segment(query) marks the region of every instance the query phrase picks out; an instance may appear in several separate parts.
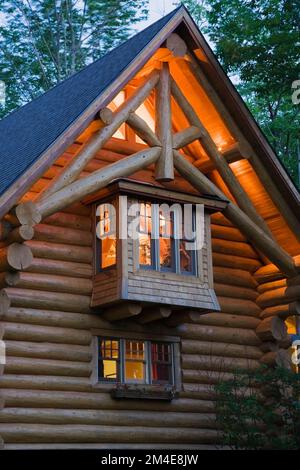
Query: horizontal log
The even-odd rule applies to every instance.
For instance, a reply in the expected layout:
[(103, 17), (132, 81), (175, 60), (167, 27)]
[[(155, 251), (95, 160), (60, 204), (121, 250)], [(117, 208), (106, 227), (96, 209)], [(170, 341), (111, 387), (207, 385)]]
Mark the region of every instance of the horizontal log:
[(180, 396), (188, 398), (196, 398), (206, 400), (215, 400), (216, 396), (216, 393), (215, 388), (212, 384), (208, 384), (188, 383), (188, 382), (182, 384), (183, 391), (180, 394)]
[(37, 358), (29, 358), (8, 356), (6, 360), (5, 369), (5, 373), (10, 374), (20, 374), (43, 375), (67, 376), (76, 377), (90, 377), (92, 370), (89, 363), (79, 362), (69, 360), (65, 361), (56, 359), (54, 360)]
[[(165, 444), (152, 443), (152, 444), (143, 443), (137, 444), (130, 443), (130, 444), (119, 443), (113, 442), (115, 443), (105, 443), (103, 444), (99, 443), (95, 444), (91, 443), (87, 444), (76, 444), (72, 443), (64, 444), (55, 443), (55, 444), (43, 443), (37, 444), (31, 443), (19, 444), (15, 443), (11, 444), (7, 443), (5, 445), (5, 450), (61, 450), (68, 449), (77, 450), (75, 449), (99, 450), (103, 449), (107, 450), (120, 449), (137, 450), (153, 449), (157, 450), (166, 448)], [(217, 445), (211, 444), (180, 444), (168, 444), (168, 449), (193, 450), (215, 450)], [(222, 445), (221, 450), (231, 450), (227, 447)]]
[(142, 324), (145, 324), (150, 323), (154, 321), (161, 320), (170, 317), (171, 313), (172, 313), (172, 309), (167, 307), (151, 307), (153, 308), (149, 308), (143, 309), (142, 313), (138, 316), (137, 321)]
[(56, 275), (64, 276), (75, 277), (83, 279), (91, 279), (93, 271), (91, 264), (85, 263), (87, 264), (58, 260), (54, 259), (34, 258), (31, 264), (26, 270), (27, 272), (34, 273)]
[(268, 307), (262, 311), (260, 317), (263, 319), (268, 317), (277, 316), (283, 319), (287, 319), (289, 316), (300, 315), (300, 302), (292, 302), (288, 304), (279, 305), (271, 307)]
[(244, 235), (237, 229), (233, 227), (229, 226), (225, 226), (212, 223), (211, 226), (211, 234), (213, 238), (227, 240), (233, 242), (233, 241), (238, 242), (246, 242), (246, 239)]
[(184, 369), (217, 371), (232, 372), (239, 370), (237, 369), (253, 370), (259, 368), (259, 361), (251, 359), (239, 358), (228, 358), (223, 356), (225, 355), (220, 356), (187, 354), (183, 354), (181, 360), (182, 358), (182, 368)]
[(35, 236), (35, 240), (50, 242), (84, 246), (91, 246), (93, 238), (92, 233), (87, 231), (57, 226), (44, 224), (38, 224), (34, 226)]
[(6, 241), (8, 244), (13, 243), (21, 243), (26, 240), (30, 240), (33, 238), (34, 234), (34, 228), (31, 226), (27, 225), (23, 225), (13, 229), (8, 235)]
[(268, 317), (263, 320), (259, 324), (256, 329), (256, 333), (262, 341), (276, 340), (278, 341), (287, 339), (287, 328), (284, 321), (277, 317)]
[(213, 252), (212, 257), (214, 266), (228, 267), (230, 268), (241, 269), (253, 273), (262, 265), (259, 261), (254, 259), (220, 253)]
[[(124, 409), (124, 401), (112, 399), (108, 393), (63, 392), (36, 390), (25, 390), (3, 389), (6, 407), (31, 408), (52, 408), (75, 409), (97, 409), (106, 410), (104, 409), (117, 410)], [(209, 413), (214, 412), (214, 403), (208, 400), (189, 399), (185, 398), (180, 398), (169, 402), (161, 402), (158, 400), (128, 400), (126, 403), (126, 410), (132, 410), (159, 411), (190, 412)]]
[(215, 253), (233, 254), (231, 255), (238, 256), (248, 258), (256, 260), (258, 259), (258, 255), (252, 247), (247, 243), (242, 242), (238, 242), (216, 238), (212, 238), (212, 251)]
[(250, 359), (259, 359), (262, 355), (260, 348), (253, 346), (249, 346), (234, 344), (212, 342), (206, 341), (202, 341), (183, 339), (181, 345), (182, 353), (186, 354), (207, 355), (213, 355), (220, 356), (224, 354), (226, 357), (230, 357)]
[(0, 312), (9, 305), (16, 307), (34, 308), (38, 309), (61, 310), (75, 312), (86, 313), (90, 312), (90, 296), (65, 293), (51, 292), (39, 290), (21, 289), (8, 287), (2, 290), (1, 295), (0, 308)]
[(219, 312), (217, 313), (206, 313), (198, 316), (197, 320), (194, 321), (198, 324), (219, 326), (228, 327), (232, 327), (250, 329), (255, 329), (259, 325), (260, 321), (259, 319), (250, 316), (234, 315)]
[(275, 351), (271, 351), (263, 355), (261, 359), (261, 363), (270, 366), (279, 366), (287, 369), (291, 369), (291, 357), (289, 353), (289, 352), (284, 349), (280, 349), (282, 350)]
[(46, 218), (43, 221), (44, 224), (64, 227), (81, 230), (86, 231), (91, 231), (92, 221), (90, 215), (84, 215), (62, 212), (58, 212)]
[(273, 306), (277, 304), (282, 304), (296, 301), (300, 299), (300, 286), (292, 286), (288, 287), (284, 287), (275, 289), (271, 291), (267, 291), (259, 295), (256, 301), (262, 308)]
[(235, 344), (240, 344), (250, 346), (257, 346), (260, 344), (260, 340), (253, 330), (249, 330), (237, 328), (228, 328), (216, 326), (209, 326), (193, 324), (185, 324), (177, 327), (176, 331), (184, 338), (197, 339), (206, 341), (221, 342)]
[(4, 332), (4, 340), (22, 341), (39, 342), (48, 342), (81, 345), (90, 345), (92, 338), (92, 334), (88, 331), (76, 329), (46, 326), (30, 325), (20, 323), (16, 324), (7, 322), (3, 322)]
[(127, 302), (106, 309), (103, 314), (102, 317), (106, 320), (111, 322), (128, 318), (133, 317), (141, 313), (142, 309), (142, 307), (140, 304), (136, 304)]
[(10, 389), (18, 389), (41, 390), (64, 391), (70, 391), (74, 392), (78, 391), (85, 392), (93, 391), (91, 381), (89, 377), (75, 377), (40, 375), (5, 374), (4, 376), (0, 377), (0, 383), (1, 389), (7, 388)]
[(259, 294), (261, 294), (268, 291), (278, 289), (276, 288), (286, 287), (286, 279), (280, 279), (282, 280), (270, 281), (272, 282), (267, 282), (263, 284), (258, 285), (258, 286), (257, 290)]
[(228, 227), (236, 228), (228, 218), (223, 215), (225, 214), (218, 212), (211, 214), (211, 223), (223, 226)]
[(154, 428), (141, 426), (131, 427), (130, 426), (114, 427), (98, 425), (42, 425), (11, 423), (0, 424), (0, 432), (6, 443), (17, 442), (43, 442), (47, 443), (52, 442), (76, 442), (81, 443), (83, 439), (86, 443), (93, 442), (106, 442), (135, 443), (140, 442), (163, 443), (176, 442), (195, 443), (215, 443), (219, 441), (221, 436), (219, 432), (211, 429), (177, 428)]
[(220, 370), (216, 371), (212, 370), (198, 370), (192, 369), (182, 369), (182, 375), (184, 383), (199, 384), (203, 384), (214, 385), (218, 384), (222, 381), (232, 380), (234, 377), (233, 373), (227, 372)]
[(23, 358), (54, 359), (65, 361), (90, 362), (92, 359), (92, 353), (89, 346), (69, 345), (70, 344), (65, 345), (56, 343), (41, 343), (17, 341), (12, 341), (6, 340), (5, 344), (6, 346), (6, 352), (7, 356), (11, 356)]
[(1, 320), (19, 323), (24, 323), (49, 326), (56, 326), (79, 329), (100, 328), (108, 329), (113, 327), (110, 323), (105, 321), (98, 315), (93, 315), (60, 311), (38, 309), (9, 307), (11, 308), (4, 310), (0, 316)]
[[(278, 267), (273, 264), (269, 264), (265, 266), (263, 266), (256, 271), (254, 275), (255, 278), (259, 284), (264, 284), (262, 283), (268, 282), (275, 281), (284, 277), (285, 277), (283, 273), (280, 271)], [(300, 255), (297, 255), (293, 257), (294, 262), (296, 266), (300, 266)]]
[(188, 427), (195, 428), (200, 427), (216, 429), (215, 415), (211, 413), (167, 413), (163, 414), (151, 411), (145, 412), (121, 410), (115, 411), (63, 409), (55, 409), (31, 408), (27, 409), (19, 408), (7, 408), (4, 410), (0, 411), (0, 423), (16, 423), (20, 422), (24, 423), (43, 424), (95, 424), (99, 425), (136, 426), (153, 427), (151, 426), (168, 427)]
[(93, 284), (90, 279), (84, 279), (76, 277), (69, 277), (50, 274), (38, 274), (26, 272), (19, 272), (15, 273), (6, 273), (6, 282), (8, 286), (17, 287), (20, 289), (31, 289), (54, 292), (76, 294), (90, 295), (92, 292)]
[(230, 285), (226, 284), (221, 284), (217, 282), (215, 282), (214, 287), (216, 293), (218, 297), (221, 296), (232, 298), (236, 298), (244, 300), (250, 300), (255, 301), (258, 296), (258, 294), (256, 290), (245, 287), (235, 286)]
[(12, 225), (8, 220), (2, 219), (4, 220), (0, 221), (0, 241), (2, 241), (6, 240), (7, 236), (8, 236), (12, 229)]
[(18, 243), (14, 243), (6, 247), (0, 248), (0, 271), (14, 270), (18, 270), (25, 269), (32, 263), (33, 258), (32, 253), (29, 247)]
[(219, 301), (222, 312), (234, 314), (258, 317), (261, 311), (255, 302), (248, 300), (225, 297), (218, 297), (218, 301)]
[(33, 255), (38, 258), (45, 258), (53, 260), (58, 260), (82, 263), (91, 263), (93, 256), (93, 252), (92, 247), (84, 246), (69, 245), (60, 243), (51, 243), (42, 241), (32, 240), (24, 243), (24, 245), (30, 248)]
[(31, 201), (28, 201), (28, 203), (16, 206), (14, 215), (16, 216), (18, 220), (21, 225), (30, 225), (32, 226), (36, 224), (41, 223), (40, 222), (42, 218), (40, 213), (37, 209), (36, 205)]
[(249, 272), (241, 269), (235, 269), (226, 267), (218, 266), (214, 266), (213, 273), (214, 280), (216, 283), (240, 286), (245, 287), (256, 289), (257, 287), (257, 283)]

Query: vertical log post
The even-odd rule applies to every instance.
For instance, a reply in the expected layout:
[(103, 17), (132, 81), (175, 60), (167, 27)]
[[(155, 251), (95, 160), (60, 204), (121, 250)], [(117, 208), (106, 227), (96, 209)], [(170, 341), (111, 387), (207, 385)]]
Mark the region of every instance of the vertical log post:
[(172, 147), (171, 118), (171, 106), (170, 83), (170, 75), (168, 63), (163, 63), (160, 73), (160, 79), (156, 91), (156, 133), (162, 145), (162, 152), (156, 165), (155, 174), (156, 181), (169, 181), (174, 180), (173, 152)]

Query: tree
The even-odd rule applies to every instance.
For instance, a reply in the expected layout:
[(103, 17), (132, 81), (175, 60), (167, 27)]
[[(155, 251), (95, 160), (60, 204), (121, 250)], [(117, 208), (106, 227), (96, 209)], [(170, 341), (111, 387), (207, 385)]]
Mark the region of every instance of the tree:
[(5, 107), (0, 108), (1, 117), (17, 107), (31, 100), (94, 60), (102, 56), (109, 50), (128, 38), (132, 31), (132, 25), (141, 20), (146, 18), (148, 13), (148, 0), (7, 0), (0, 0), (0, 12), (4, 22), (0, 28), (0, 79), (6, 83), (7, 94)]
[(298, 0), (213, 0), (205, 1), (189, 0), (185, 2), (193, 15), (193, 9), (199, 13), (199, 4), (203, 15), (200, 21), (197, 16), (193, 17), (197, 23), (204, 26), (204, 30), (214, 45), (214, 50), (225, 70), (228, 74), (237, 76), (239, 80), (236, 86), (273, 147), (287, 168), (294, 181), (298, 181), (299, 136), (300, 120), (300, 106), (292, 103), (292, 85), (294, 81), (300, 78), (300, 12)]

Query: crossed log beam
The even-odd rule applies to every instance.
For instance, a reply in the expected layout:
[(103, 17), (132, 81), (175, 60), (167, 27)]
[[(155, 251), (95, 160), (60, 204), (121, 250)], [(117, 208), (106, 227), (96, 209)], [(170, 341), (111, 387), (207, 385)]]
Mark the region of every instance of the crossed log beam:
[[(43, 219), (109, 184), (115, 178), (127, 176), (155, 163), (155, 176), (158, 181), (169, 181), (174, 179), (174, 163), (177, 171), (202, 193), (210, 194), (227, 199), (222, 191), (216, 186), (180, 153), (179, 149), (198, 139), (205, 149), (209, 157), (222, 176), (238, 205), (230, 201), (224, 213), (243, 233), (246, 237), (289, 277), (294, 277), (297, 273), (292, 257), (277, 244), (264, 220), (257, 212), (248, 196), (218, 149), (196, 113), (176, 83), (171, 77), (168, 64), (163, 62), (160, 71), (155, 70), (144, 80), (142, 84), (113, 114), (113, 118), (91, 137), (63, 170), (40, 195), (35, 202), (27, 202), (16, 207), (15, 212), (11, 217), (12, 221), (27, 227), (32, 227)], [(97, 171), (86, 177), (77, 179), (85, 166), (124, 122), (128, 124), (149, 146), (149, 147)], [(156, 133), (152, 131), (147, 123), (134, 112), (149, 95), (156, 86)], [(187, 118), (191, 127), (172, 135), (171, 120), (171, 92)], [(31, 236), (30, 229), (26, 229), (27, 236)], [(15, 237), (20, 237), (20, 230)]]

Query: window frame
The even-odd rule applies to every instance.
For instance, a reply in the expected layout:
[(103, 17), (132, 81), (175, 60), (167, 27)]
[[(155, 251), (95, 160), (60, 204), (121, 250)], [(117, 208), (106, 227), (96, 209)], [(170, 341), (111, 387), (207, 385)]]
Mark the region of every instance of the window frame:
[[(181, 271), (180, 266), (180, 243), (188, 241), (190, 242), (193, 240), (188, 240), (184, 238), (180, 239), (176, 239), (174, 236), (170, 235), (171, 245), (172, 267), (161, 267), (160, 262), (160, 241), (162, 237), (160, 235), (160, 215), (159, 208), (160, 202), (153, 202), (150, 200), (142, 199), (138, 199), (138, 203), (150, 204), (151, 206), (152, 225), (153, 229), (152, 232), (155, 236), (153, 239), (151, 236), (151, 264), (148, 265), (140, 263), (139, 256), (139, 238), (137, 241), (137, 248), (136, 252), (138, 268), (144, 271), (152, 270), (153, 271), (163, 273), (170, 273), (178, 275), (187, 276), (198, 277), (200, 269), (199, 260), (199, 249), (191, 250), (193, 254), (192, 257), (192, 271)], [(171, 216), (173, 219), (173, 230), (174, 232), (177, 224), (178, 224), (178, 220), (174, 216), (174, 211), (171, 211)], [(192, 204), (193, 208), (193, 228), (195, 228), (195, 218), (196, 216), (194, 204)], [(172, 205), (172, 203), (164, 201), (165, 204)]]
[[(109, 384), (114, 385), (121, 384), (126, 386), (151, 387), (163, 388), (166, 387), (173, 387), (177, 389), (181, 381), (179, 378), (180, 359), (179, 340), (174, 338), (151, 338), (139, 337), (139, 335), (128, 335), (116, 336), (112, 334), (103, 334), (99, 332), (95, 338), (95, 365), (93, 374), (94, 378), (94, 384), (99, 385)], [(145, 381), (135, 380), (126, 381), (125, 376), (126, 357), (125, 352), (125, 347), (126, 341), (132, 341), (143, 342), (145, 345)], [(100, 340), (118, 341), (119, 356), (117, 360), (117, 379), (109, 379), (99, 376)], [(153, 382), (152, 371), (153, 360), (152, 362), (151, 345), (156, 344), (165, 344), (170, 346), (171, 361), (170, 370), (170, 381)]]
[[(118, 218), (119, 210), (118, 197), (110, 197), (110, 198), (97, 201), (94, 205), (93, 211), (94, 223), (94, 273), (95, 275), (111, 270), (116, 269), (118, 264), (119, 245), (118, 230), (119, 232), (118, 224), (119, 216)], [(100, 221), (100, 217), (97, 214), (97, 209), (100, 205), (111, 204), (115, 207), (115, 217), (116, 215), (115, 226), (116, 248), (115, 263), (105, 267), (102, 267), (102, 239), (97, 236), (97, 226)]]

